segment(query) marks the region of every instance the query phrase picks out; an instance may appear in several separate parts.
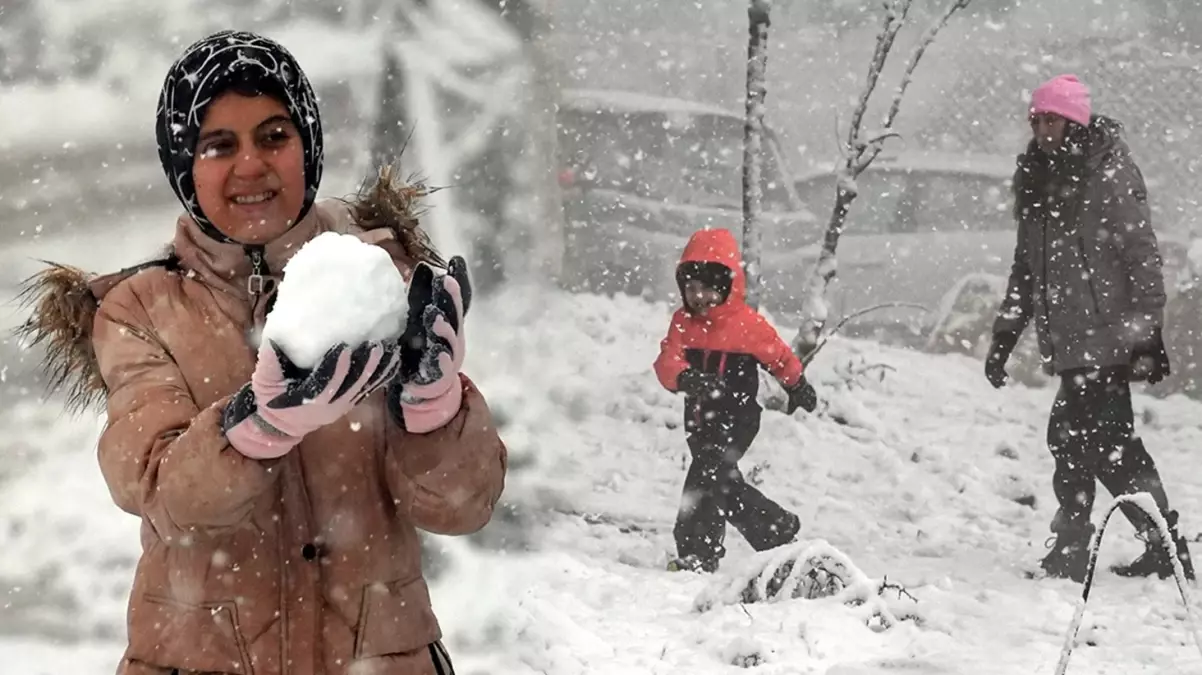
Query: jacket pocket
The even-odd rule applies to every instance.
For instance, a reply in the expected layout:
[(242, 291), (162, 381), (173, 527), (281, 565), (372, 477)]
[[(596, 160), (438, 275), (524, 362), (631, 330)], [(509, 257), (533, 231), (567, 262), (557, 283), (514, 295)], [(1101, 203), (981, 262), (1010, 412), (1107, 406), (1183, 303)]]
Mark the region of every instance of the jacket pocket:
[(1083, 269), (1083, 275), (1085, 279), (1090, 301), (1089, 310), (1093, 316), (1102, 316), (1103, 314), (1094, 280), (1094, 268), (1089, 257), (1082, 237), (1077, 237), (1077, 244)]
[(427, 646), (441, 637), (437, 620), (432, 610), (427, 586), (423, 576), (410, 579), (369, 584), (362, 590), (362, 602), (356, 634), (354, 655), (357, 659), (410, 652)]
[(194, 605), (159, 596), (144, 595), (131, 613), (127, 659), (169, 668), (176, 668), (183, 672), (191, 671), (253, 675), (249, 652), (239, 625), (236, 605), (232, 602), (209, 603)]

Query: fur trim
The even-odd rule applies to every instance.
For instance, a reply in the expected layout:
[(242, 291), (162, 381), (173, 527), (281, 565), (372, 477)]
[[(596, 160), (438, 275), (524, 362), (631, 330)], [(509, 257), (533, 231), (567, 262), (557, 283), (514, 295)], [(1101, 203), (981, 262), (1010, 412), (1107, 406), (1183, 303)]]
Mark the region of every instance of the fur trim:
[(159, 266), (171, 270), (178, 269), (178, 259), (168, 251), (163, 258), (156, 259), (103, 276), (95, 276), (70, 266), (44, 261), (48, 267), (23, 281), (17, 300), (23, 308), (30, 310), (29, 317), (13, 331), (24, 348), (42, 347), (41, 370), (46, 379), (46, 393), (50, 396), (60, 392), (65, 396), (68, 412), (81, 412), (103, 401), (108, 394), (92, 344), (93, 323), (101, 301), (109, 291), (122, 281), (145, 269)]
[(411, 178), (407, 181), (399, 178), (399, 167), (389, 164), (379, 166), (374, 182), (365, 181), (355, 198), (346, 201), (357, 225), (365, 230), (384, 228), (391, 230), (407, 255), (416, 262), (423, 262), (445, 268), (446, 264), (434, 248), (426, 232), (420, 228), (419, 217), (425, 212), (418, 207), (419, 201), (434, 191), (418, 180)]
[(91, 341), (93, 321), (100, 302), (90, 287), (91, 276), (79, 269), (55, 263), (46, 263), (48, 267), (25, 280), (18, 298), (22, 306), (32, 310), (28, 319), (14, 331), (25, 347), (43, 346), (45, 351), (40, 368), (47, 379), (47, 393), (64, 392), (69, 410), (81, 411), (103, 400), (106, 390)]

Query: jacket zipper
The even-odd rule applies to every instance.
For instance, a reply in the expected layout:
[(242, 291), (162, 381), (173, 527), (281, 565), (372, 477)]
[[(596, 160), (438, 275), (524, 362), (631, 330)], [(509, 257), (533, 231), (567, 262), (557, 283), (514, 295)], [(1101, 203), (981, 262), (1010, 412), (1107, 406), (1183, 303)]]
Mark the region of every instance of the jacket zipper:
[(1087, 257), (1083, 237), (1077, 236), (1077, 243), (1083, 267), (1093, 306), (1093, 313), (1096, 315), (1100, 314), (1100, 307), (1092, 276), (1092, 268)]
[(263, 246), (247, 246), (246, 251), (252, 266), (252, 272), (247, 279), (247, 290), (253, 303), (255, 299), (265, 291), (265, 276), (269, 271), (264, 259)]
[[(703, 418), (701, 410), (702, 406), (701, 400), (697, 400), (693, 407), (693, 417), (696, 424), (701, 425), (703, 421)], [(710, 350), (702, 350), (701, 362), (700, 369), (704, 372), (708, 367), (708, 363), (710, 354)]]
[[(1050, 308), (1048, 299), (1049, 293), (1048, 266), (1047, 262), (1049, 254), (1048, 241), (1048, 230), (1051, 225), (1050, 220), (1050, 209), (1046, 203), (1045, 197), (1045, 210), (1041, 216), (1040, 231), (1042, 243), (1037, 262), (1039, 269), (1040, 287), (1038, 291), (1038, 301), (1042, 303), (1043, 310), (1042, 315), (1043, 322), (1047, 335), (1047, 342), (1052, 353), (1050, 358), (1054, 361), (1056, 349), (1055, 340), (1051, 331)], [(1035, 311), (1036, 327), (1039, 331), (1040, 312)]]

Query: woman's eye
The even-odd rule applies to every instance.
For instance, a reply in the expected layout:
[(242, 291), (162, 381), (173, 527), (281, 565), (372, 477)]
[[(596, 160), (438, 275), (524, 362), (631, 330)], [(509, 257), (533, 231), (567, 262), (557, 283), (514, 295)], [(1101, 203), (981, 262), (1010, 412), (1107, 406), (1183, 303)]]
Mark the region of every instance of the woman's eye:
[(281, 127), (279, 128), (273, 129), (264, 134), (263, 138), (265, 143), (270, 146), (277, 146), (285, 144), (291, 137), (291, 133), (286, 129)]
[(203, 159), (210, 159), (226, 155), (232, 152), (232, 144), (227, 141), (215, 141), (207, 144), (201, 149), (200, 156)]

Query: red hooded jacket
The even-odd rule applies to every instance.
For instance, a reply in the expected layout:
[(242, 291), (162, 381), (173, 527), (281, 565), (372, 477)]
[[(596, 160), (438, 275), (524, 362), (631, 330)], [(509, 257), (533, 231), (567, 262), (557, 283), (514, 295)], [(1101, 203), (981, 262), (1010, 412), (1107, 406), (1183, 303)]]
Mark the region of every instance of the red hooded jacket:
[(677, 378), (685, 369), (692, 368), (720, 374), (728, 391), (739, 395), (745, 401), (754, 401), (758, 386), (757, 366), (763, 366), (787, 388), (796, 385), (802, 376), (803, 364), (767, 321), (746, 303), (746, 280), (738, 245), (732, 233), (725, 229), (707, 229), (693, 233), (679, 262), (717, 262), (732, 271), (731, 289), (724, 303), (710, 310), (705, 317), (693, 316), (684, 306), (675, 312), (667, 336), (661, 341), (661, 351), (653, 366), (659, 381), (668, 391), (678, 391)]

